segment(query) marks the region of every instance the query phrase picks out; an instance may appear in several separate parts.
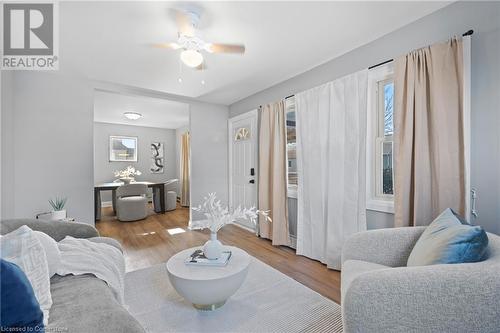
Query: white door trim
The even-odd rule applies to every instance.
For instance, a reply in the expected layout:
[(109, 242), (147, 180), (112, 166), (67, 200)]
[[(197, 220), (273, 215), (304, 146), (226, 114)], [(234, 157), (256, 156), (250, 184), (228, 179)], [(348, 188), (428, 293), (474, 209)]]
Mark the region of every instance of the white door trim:
[(241, 120), (250, 116), (254, 117), (256, 121), (255, 128), (257, 132), (250, 135), (256, 135), (255, 138), (254, 157), (255, 167), (254, 165), (256, 184), (255, 182), (256, 190), (256, 202), (258, 205), (258, 176), (259, 172), (258, 167), (258, 111), (259, 110), (255, 109), (239, 115), (238, 115), (228, 119), (228, 171), (229, 179), (228, 183), (229, 189), (228, 188), (229, 198), (229, 210), (232, 211), (233, 209), (233, 192), (232, 194), (233, 182), (232, 176), (233, 168), (232, 162), (233, 152), (233, 122)]

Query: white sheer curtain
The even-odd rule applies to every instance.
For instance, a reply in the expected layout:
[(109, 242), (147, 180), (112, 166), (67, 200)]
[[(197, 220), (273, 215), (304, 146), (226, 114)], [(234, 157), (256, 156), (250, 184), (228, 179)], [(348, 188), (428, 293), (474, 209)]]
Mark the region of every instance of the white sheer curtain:
[(297, 253), (323, 262), (330, 268), (340, 270), (342, 246), (346, 238), (355, 232), (366, 230), (366, 164), (366, 114), (367, 92), (367, 69), (300, 93), (296, 95), (297, 136), (298, 194)]

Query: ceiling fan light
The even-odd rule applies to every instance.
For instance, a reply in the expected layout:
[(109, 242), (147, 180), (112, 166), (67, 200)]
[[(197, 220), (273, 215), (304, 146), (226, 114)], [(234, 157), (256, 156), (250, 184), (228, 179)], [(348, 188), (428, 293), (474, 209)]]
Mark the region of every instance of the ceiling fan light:
[(201, 53), (195, 50), (185, 50), (181, 52), (180, 57), (184, 64), (185, 64), (190, 67), (196, 67), (203, 63), (203, 57)]
[(142, 118), (142, 114), (134, 112), (125, 112), (124, 115), (127, 119), (134, 120), (136, 120)]

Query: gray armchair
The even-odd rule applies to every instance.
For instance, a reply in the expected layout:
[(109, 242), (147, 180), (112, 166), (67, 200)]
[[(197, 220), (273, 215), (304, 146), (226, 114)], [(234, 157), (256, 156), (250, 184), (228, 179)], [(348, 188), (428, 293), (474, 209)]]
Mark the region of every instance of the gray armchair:
[[(177, 195), (178, 179), (169, 179), (165, 184), (165, 211), (171, 211), (176, 209), (177, 199)], [(153, 197), (153, 203), (155, 212), (160, 213), (160, 197), (158, 193), (155, 193)]]
[(341, 290), (343, 319), (345, 332), (500, 332), (500, 236), (489, 234), (489, 257), (484, 261), (476, 263), (406, 267), (408, 256), (425, 227), (413, 227), (375, 230), (357, 233), (346, 241), (342, 255), (342, 285)]
[(148, 189), (147, 185), (143, 184), (129, 184), (118, 187), (116, 191), (116, 213), (118, 220), (126, 222), (140, 220), (146, 218), (148, 215), (148, 201), (147, 197)]

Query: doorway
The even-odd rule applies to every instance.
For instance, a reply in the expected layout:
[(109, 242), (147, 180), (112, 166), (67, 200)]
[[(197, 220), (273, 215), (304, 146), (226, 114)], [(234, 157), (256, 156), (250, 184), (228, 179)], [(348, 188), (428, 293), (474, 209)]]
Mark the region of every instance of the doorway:
[[(239, 206), (248, 208), (253, 207), (257, 207), (257, 201), (258, 189), (257, 185), (258, 165), (258, 158), (257, 154), (258, 150), (258, 130), (257, 125), (258, 113), (256, 109), (229, 119), (228, 123), (229, 141), (229, 207), (231, 211)], [(245, 220), (240, 220), (235, 222), (249, 230), (256, 231), (255, 226), (252, 222)]]
[[(189, 104), (137, 94), (129, 94), (112, 91), (96, 89), (94, 95), (94, 195), (95, 219), (99, 221), (103, 210), (108, 219), (119, 220), (117, 212), (116, 193), (119, 187), (131, 183), (139, 183), (147, 186), (146, 196), (147, 200), (146, 213), (140, 216), (144, 218), (155, 215), (159, 218), (167, 218), (178, 209), (188, 212), (190, 191), (189, 179), (190, 175), (189, 117)], [(189, 223), (189, 217), (185, 217), (185, 225)], [(134, 172), (129, 175), (123, 175), (131, 170)]]

